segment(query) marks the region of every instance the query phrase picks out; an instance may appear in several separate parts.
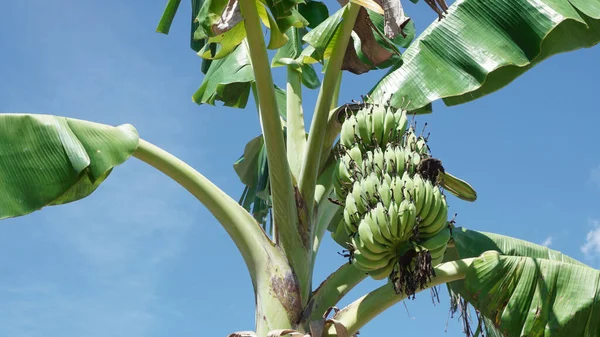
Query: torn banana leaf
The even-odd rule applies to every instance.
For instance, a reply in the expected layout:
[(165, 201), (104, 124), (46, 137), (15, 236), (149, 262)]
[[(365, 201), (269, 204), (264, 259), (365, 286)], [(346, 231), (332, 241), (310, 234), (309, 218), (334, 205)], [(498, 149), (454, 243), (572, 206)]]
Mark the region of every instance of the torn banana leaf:
[(457, 0), (449, 9), (443, 20), (433, 22), (411, 45), (403, 55), (403, 65), (388, 73), (371, 91), (370, 95), (375, 99), (386, 100), (391, 97), (392, 106), (399, 107), (403, 101), (410, 102), (408, 109), (414, 113), (427, 113), (431, 102), (441, 99), (449, 106), (465, 103), (499, 90), (539, 63), (553, 55), (596, 45), (600, 40), (600, 6), (598, 0), (589, 1), (577, 0), (541, 0), (532, 2), (528, 0)]
[(510, 256), (503, 256), (496, 252), (490, 251), (477, 258), (470, 267), (464, 280), (464, 290), (462, 295), (485, 317), (492, 323), (495, 330), (505, 336), (546, 336), (551, 337), (596, 336), (600, 335), (600, 303), (597, 299), (600, 292), (600, 271), (585, 266), (541, 258)]
[[(520, 257), (526, 257), (536, 259), (540, 259), (589, 268), (588, 266), (558, 251), (523, 240), (507, 236), (492, 233), (476, 231), (460, 227), (452, 229), (452, 234), (454, 247), (447, 250), (446, 257), (453, 257), (444, 261), (468, 258), (477, 257), (487, 251), (495, 251), (502, 255)], [(470, 304), (472, 300), (470, 292), (465, 287), (465, 279), (448, 283), (449, 290), (452, 294), (453, 301), (457, 301), (464, 296)], [(494, 324), (494, 320), (487, 317), (481, 317), (482, 328), (486, 331), (486, 336), (505, 336), (502, 332), (504, 328), (501, 324), (499, 327)], [(454, 310), (459, 309), (454, 305)], [(463, 307), (463, 311), (468, 309)]]
[(49, 115), (27, 114), (0, 114), (0, 190), (0, 219), (25, 215), (47, 206), (66, 204), (87, 197), (105, 180), (114, 168), (129, 159), (138, 146), (138, 134), (134, 127), (128, 124), (115, 127), (76, 119)]

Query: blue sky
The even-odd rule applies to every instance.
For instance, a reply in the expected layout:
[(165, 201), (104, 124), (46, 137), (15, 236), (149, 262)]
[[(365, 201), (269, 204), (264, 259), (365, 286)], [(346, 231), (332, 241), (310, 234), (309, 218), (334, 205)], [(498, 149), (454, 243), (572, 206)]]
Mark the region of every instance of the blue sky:
[[(254, 329), (254, 302), (251, 284), (242, 260), (224, 230), (196, 200), (172, 181), (134, 158), (116, 169), (106, 182), (89, 198), (64, 206), (47, 208), (25, 217), (0, 221), (0, 337), (103, 337), (224, 336), (238, 330)], [(247, 141), (261, 132), (252, 100), (246, 110), (192, 104), (191, 95), (201, 83), (200, 60), (188, 47), (190, 5), (184, 0), (169, 37), (153, 32), (166, 1), (34, 1), (6, 1), (0, 23), (0, 111), (54, 114), (116, 125), (131, 122), (143, 137), (185, 160), (236, 199), (243, 189), (232, 168)], [(550, 246), (598, 268), (600, 251), (600, 162), (597, 106), (600, 50), (596, 47), (553, 57), (498, 92), (468, 104), (449, 108), (438, 102), (432, 115), (418, 117), (418, 121), (429, 121), (430, 146), (449, 171), (472, 182), (480, 198), (471, 204), (449, 197), (451, 211), (459, 213), (458, 225), (508, 235)], [(433, 306), (427, 292), (417, 296), (417, 300), (394, 306), (361, 330), (363, 336), (379, 336), (391, 329), (402, 335), (462, 336), (455, 318), (444, 333), (449, 312), (444, 290), (441, 304)], [(382, 72), (376, 72), (358, 77), (346, 74), (340, 102), (349, 102), (370, 89)], [(316, 285), (343, 262), (337, 246), (328, 238), (321, 250), (315, 277)], [(424, 3), (406, 3), (405, 7), (421, 32), (436, 16)], [(341, 307), (381, 283), (367, 280), (340, 302)], [(316, 91), (305, 91), (306, 112), (313, 110)]]

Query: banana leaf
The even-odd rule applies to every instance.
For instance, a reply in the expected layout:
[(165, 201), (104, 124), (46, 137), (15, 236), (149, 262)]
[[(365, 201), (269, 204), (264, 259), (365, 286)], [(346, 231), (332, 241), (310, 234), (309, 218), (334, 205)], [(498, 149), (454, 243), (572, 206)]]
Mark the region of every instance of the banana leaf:
[(137, 131), (130, 125), (126, 124), (116, 127), (75, 119), (48, 115), (26, 114), (0, 114), (0, 190), (0, 219), (26, 215), (47, 206), (66, 204), (86, 197), (95, 191), (100, 184), (108, 177), (114, 167), (126, 161), (137, 148), (139, 139)]
[[(505, 256), (525, 257), (535, 259), (551, 261), (558, 263), (568, 264), (585, 268), (590, 268), (590, 267), (558, 251), (526, 241), (502, 235), (491, 233), (475, 231), (459, 227), (453, 229), (452, 233), (454, 245), (454, 248), (448, 249), (445, 261), (467, 258), (477, 257), (488, 251), (495, 251)], [(453, 301), (458, 301), (460, 296), (464, 298), (480, 312), (477, 302), (473, 302), (473, 297), (467, 287), (466, 280), (460, 280), (449, 283), (448, 286)], [(513, 336), (504, 334), (503, 326), (496, 326), (493, 317), (487, 316), (483, 316), (482, 321), (487, 336)]]
[(403, 55), (403, 65), (392, 70), (377, 83), (370, 93), (375, 99), (391, 99), (394, 106), (400, 106), (403, 101), (411, 103), (407, 108), (415, 113), (429, 113), (431, 102), (441, 99), (449, 106), (465, 103), (499, 90), (542, 61), (553, 55), (596, 45), (600, 40), (600, 0), (494, 0), (457, 0), (450, 8), (442, 21), (434, 21), (410, 46)]
[(213, 60), (200, 87), (194, 94), (192, 100), (198, 104), (208, 104), (215, 105), (215, 101), (222, 101), (225, 106), (243, 108), (246, 106), (250, 92), (252, 83), (254, 82), (254, 76), (246, 44), (242, 43), (236, 47), (230, 54), (217, 60)]
[(600, 286), (600, 271), (582, 265), (541, 258), (500, 255), (498, 252), (490, 251), (485, 253), (475, 260), (467, 272), (464, 282), (463, 296), (494, 326), (496, 335), (509, 336), (546, 336), (551, 337), (566, 336), (598, 336), (600, 332), (600, 301), (597, 300)]
[[(374, 69), (384, 69), (397, 64), (401, 61), (399, 48), (408, 46), (415, 36), (414, 22), (408, 20), (403, 27), (405, 36), (400, 35), (392, 39), (388, 39), (384, 33), (385, 22), (383, 15), (362, 7), (355, 23), (342, 68), (356, 74), (361, 74)], [(301, 63), (308, 64), (319, 62), (324, 63), (330, 56), (340, 31), (342, 17), (347, 7), (345, 5), (302, 38), (308, 45), (302, 52), (299, 58)]]

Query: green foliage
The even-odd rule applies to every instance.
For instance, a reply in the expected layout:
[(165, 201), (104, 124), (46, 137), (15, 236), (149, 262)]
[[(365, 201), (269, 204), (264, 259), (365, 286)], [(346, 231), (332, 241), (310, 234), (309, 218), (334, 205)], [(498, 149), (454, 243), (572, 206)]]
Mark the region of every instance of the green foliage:
[(463, 295), (495, 326), (496, 330), (506, 336), (597, 336), (600, 332), (600, 303), (596, 300), (600, 291), (600, 271), (580, 265), (540, 258), (509, 256), (502, 256), (495, 252), (487, 252), (473, 262), (466, 275)]
[(456, 105), (471, 101), (500, 89), (542, 61), (553, 55), (595, 45), (600, 41), (600, 3), (596, 0), (544, 0), (533, 2), (526, 0), (458, 0), (450, 7), (449, 12), (443, 20), (431, 24), (412, 44), (403, 55), (404, 64), (391, 70), (370, 92), (375, 99), (392, 99), (392, 105), (399, 106), (405, 101), (410, 101), (409, 109), (419, 113), (428, 113), (432, 101), (443, 98), (445, 105)]
[(0, 163), (0, 219), (25, 215), (47, 206), (64, 204), (81, 199), (91, 194), (108, 176), (114, 167), (122, 163), (130, 157), (138, 146), (138, 133), (131, 125), (123, 125), (116, 127), (69, 118), (44, 115), (20, 114), (0, 114), (0, 151), (2, 159)]

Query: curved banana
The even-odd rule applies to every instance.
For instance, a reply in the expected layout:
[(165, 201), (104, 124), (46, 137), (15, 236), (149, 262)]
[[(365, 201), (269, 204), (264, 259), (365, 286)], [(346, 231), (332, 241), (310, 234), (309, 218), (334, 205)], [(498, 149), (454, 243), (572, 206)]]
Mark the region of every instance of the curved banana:
[(390, 276), (393, 270), (396, 263), (396, 259), (390, 259), (387, 264), (387, 265), (379, 269), (368, 272), (369, 276), (375, 280), (382, 280)]
[(384, 123), (386, 110), (384, 106), (379, 104), (374, 104), (372, 110), (372, 119), (373, 117), (372, 131), (374, 142), (379, 144), (381, 146), (383, 138), (384, 128)]
[(371, 229), (370, 224), (365, 220), (367, 219), (362, 219), (358, 227), (358, 234), (361, 238), (361, 242), (372, 252), (377, 253), (383, 253), (389, 251), (389, 247), (388, 247), (376, 240)]

